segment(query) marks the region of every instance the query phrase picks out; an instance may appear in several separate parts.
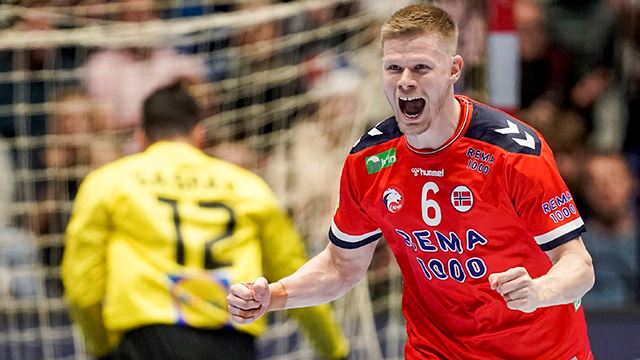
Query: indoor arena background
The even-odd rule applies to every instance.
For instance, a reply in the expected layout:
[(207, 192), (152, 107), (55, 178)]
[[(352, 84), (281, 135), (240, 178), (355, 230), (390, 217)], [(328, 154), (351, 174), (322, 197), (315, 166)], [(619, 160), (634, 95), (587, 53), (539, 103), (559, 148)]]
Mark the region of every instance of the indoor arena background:
[[(360, 134), (392, 113), (382, 92), (379, 29), (384, 18), (409, 1), (363, 0), (315, 0), (293, 1), (261, 0), (63, 0), (19, 1), (0, 0), (0, 359), (87, 359), (79, 332), (72, 327), (64, 302), (60, 274), (64, 231), (79, 182), (92, 169), (138, 150), (133, 133), (139, 122), (142, 99), (155, 89), (178, 78), (188, 85), (206, 108), (207, 152), (255, 171), (269, 182), (304, 236), (310, 256), (326, 247), (328, 227), (336, 201), (338, 182), (343, 159)], [(460, 24), (460, 52), (465, 60), (464, 74), (455, 91), (513, 112), (543, 133), (553, 149), (559, 167), (588, 223), (585, 237), (599, 273), (597, 289), (583, 300), (596, 359), (640, 359), (640, 233), (638, 209), (638, 172), (640, 161), (640, 0), (437, 0)], [(402, 282), (390, 251), (381, 241), (366, 280), (333, 305), (352, 346), (350, 359), (402, 359), (405, 336), (401, 309)], [(314, 353), (284, 312), (270, 314), (270, 330), (260, 340), (260, 357), (266, 359), (311, 359)], [(605, 170), (593, 164), (596, 156), (603, 156)]]

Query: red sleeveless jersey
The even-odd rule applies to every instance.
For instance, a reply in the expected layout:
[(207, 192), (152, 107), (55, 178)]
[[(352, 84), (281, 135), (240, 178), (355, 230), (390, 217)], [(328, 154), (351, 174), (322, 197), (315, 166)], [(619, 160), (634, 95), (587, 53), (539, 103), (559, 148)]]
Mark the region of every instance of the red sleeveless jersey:
[(465, 97), (456, 96), (462, 108), (459, 123), (454, 135), (439, 149), (428, 151), (413, 149), (399, 129), (394, 118), (387, 119), (368, 131), (353, 148), (347, 158), (342, 172), (339, 204), (329, 234), (331, 241), (341, 248), (358, 248), (384, 236), (395, 256), (404, 278), (403, 310), (407, 323), (408, 339), (404, 354), (407, 359), (592, 359), (583, 312), (579, 303), (541, 308), (529, 314), (508, 309), (504, 300), (489, 284), (487, 275), (520, 266), (525, 267), (533, 279), (544, 275), (552, 265), (545, 252), (577, 237), (584, 231), (584, 225), (569, 190), (561, 178), (549, 147), (534, 129), (504, 113)]

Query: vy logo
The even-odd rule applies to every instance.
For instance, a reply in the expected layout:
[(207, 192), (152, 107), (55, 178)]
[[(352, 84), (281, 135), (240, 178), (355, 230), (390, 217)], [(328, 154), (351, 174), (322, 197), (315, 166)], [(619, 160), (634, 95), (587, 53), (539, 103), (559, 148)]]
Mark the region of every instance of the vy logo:
[(396, 162), (396, 148), (392, 148), (385, 151), (365, 158), (365, 162), (368, 174), (371, 174), (379, 172), (382, 169), (390, 166)]
[(402, 193), (396, 188), (390, 187), (385, 190), (383, 194), (383, 199), (385, 206), (389, 212), (394, 213), (398, 212), (402, 207), (404, 202)]

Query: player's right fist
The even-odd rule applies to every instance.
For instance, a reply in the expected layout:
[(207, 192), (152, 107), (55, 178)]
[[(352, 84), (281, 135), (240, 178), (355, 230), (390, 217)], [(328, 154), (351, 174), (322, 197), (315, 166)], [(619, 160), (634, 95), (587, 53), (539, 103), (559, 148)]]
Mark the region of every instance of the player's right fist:
[(271, 295), (268, 282), (264, 277), (259, 277), (252, 283), (241, 283), (232, 285), (229, 295), (227, 296), (228, 308), (232, 320), (240, 324), (246, 324), (254, 321), (262, 316), (268, 309), (270, 301)]

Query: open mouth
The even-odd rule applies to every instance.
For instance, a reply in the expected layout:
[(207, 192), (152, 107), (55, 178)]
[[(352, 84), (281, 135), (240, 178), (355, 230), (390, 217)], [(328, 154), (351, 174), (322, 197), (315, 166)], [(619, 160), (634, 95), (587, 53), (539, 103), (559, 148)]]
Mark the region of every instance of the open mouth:
[(399, 97), (399, 107), (402, 112), (406, 117), (411, 118), (415, 118), (419, 116), (422, 112), (426, 104), (426, 100), (420, 97)]

